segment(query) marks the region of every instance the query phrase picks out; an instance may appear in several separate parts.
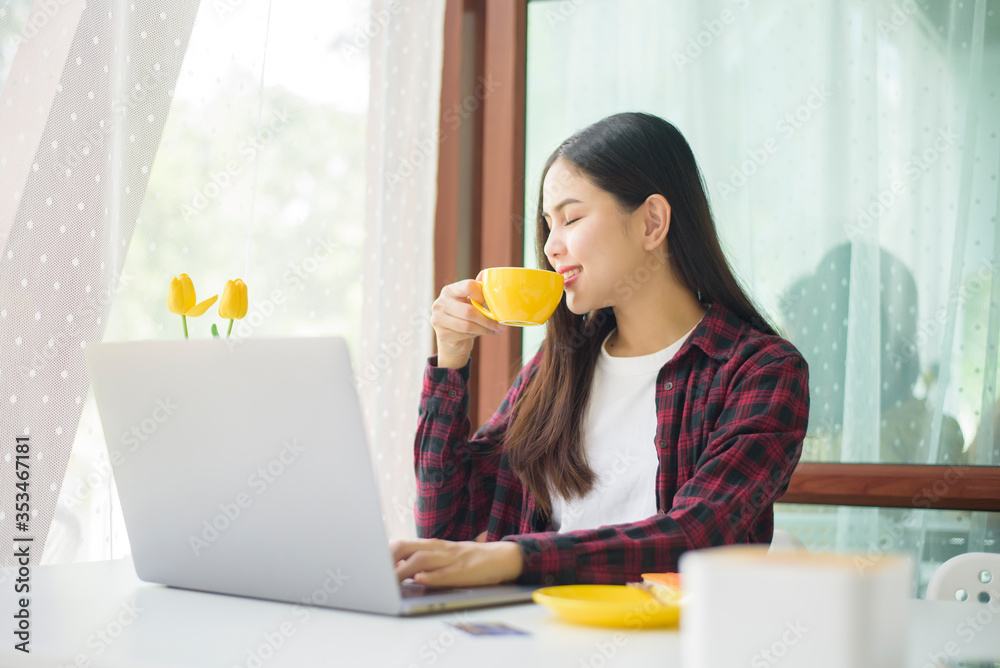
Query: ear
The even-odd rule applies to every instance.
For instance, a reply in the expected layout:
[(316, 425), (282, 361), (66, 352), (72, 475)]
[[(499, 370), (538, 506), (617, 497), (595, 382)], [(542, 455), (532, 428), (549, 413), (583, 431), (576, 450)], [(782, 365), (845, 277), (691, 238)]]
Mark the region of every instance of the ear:
[(671, 208), (669, 202), (661, 195), (655, 194), (648, 197), (643, 206), (645, 210), (643, 248), (649, 252), (664, 243), (669, 230), (671, 214)]

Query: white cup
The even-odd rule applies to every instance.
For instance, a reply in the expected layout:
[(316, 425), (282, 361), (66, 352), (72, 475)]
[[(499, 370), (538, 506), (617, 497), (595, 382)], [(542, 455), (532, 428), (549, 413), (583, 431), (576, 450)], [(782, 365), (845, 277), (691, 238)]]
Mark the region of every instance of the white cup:
[(687, 668), (712, 668), (746, 666), (750, 668), (839, 668), (847, 667), (894, 668), (904, 665), (908, 627), (907, 617), (913, 574), (913, 563), (906, 555), (885, 554), (874, 560), (868, 554), (831, 554), (800, 552), (768, 552), (767, 546), (728, 546), (684, 553), (679, 561), (682, 585), (688, 598), (681, 620), (682, 667)]

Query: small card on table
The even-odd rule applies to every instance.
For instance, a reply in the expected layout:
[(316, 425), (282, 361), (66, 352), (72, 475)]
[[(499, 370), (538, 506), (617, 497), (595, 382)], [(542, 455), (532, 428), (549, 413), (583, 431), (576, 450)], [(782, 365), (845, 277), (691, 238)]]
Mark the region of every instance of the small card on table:
[(529, 632), (515, 628), (503, 622), (480, 622), (476, 623), (466, 622), (447, 622), (452, 626), (472, 635), (488, 635), (492, 636), (501, 635), (530, 635)]

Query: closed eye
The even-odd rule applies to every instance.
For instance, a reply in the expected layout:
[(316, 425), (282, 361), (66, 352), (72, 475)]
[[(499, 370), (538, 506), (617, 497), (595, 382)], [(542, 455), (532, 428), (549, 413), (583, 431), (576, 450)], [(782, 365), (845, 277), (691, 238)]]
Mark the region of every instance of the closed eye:
[[(581, 219), (582, 217), (582, 216), (571, 220), (567, 220), (564, 224), (565, 225), (569, 225)], [(550, 220), (546, 217), (546, 224), (547, 228), (550, 233), (552, 228)]]

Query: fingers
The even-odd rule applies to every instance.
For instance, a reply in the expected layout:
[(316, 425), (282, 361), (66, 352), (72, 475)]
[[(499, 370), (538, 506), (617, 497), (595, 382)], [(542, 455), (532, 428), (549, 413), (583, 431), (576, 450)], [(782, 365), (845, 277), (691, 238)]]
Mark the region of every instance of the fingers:
[(406, 559), (419, 550), (425, 550), (439, 548), (441, 543), (451, 542), (438, 539), (417, 539), (409, 540), (398, 540), (390, 543), (391, 552), (393, 556), (393, 560), (397, 562), (400, 560)]
[(460, 568), (454, 565), (450, 565), (433, 571), (422, 571), (415, 574), (413, 578), (416, 583), (428, 586), (454, 586), (461, 585), (462, 581), (459, 578), (462, 572)]
[(436, 552), (422, 551), (418, 552), (408, 559), (399, 563), (396, 567), (396, 579), (401, 582), (407, 578), (411, 578), (424, 571), (432, 571), (446, 566), (450, 563), (450, 556), (443, 552)]
[(398, 581), (411, 577), (419, 581), (415, 576), (421, 572), (432, 571), (446, 567), (454, 561), (454, 555), (448, 550), (423, 549), (416, 552), (408, 558), (397, 563), (395, 568)]
[(459, 299), (460, 308), (455, 315), (480, 325), (488, 334), (503, 332), (503, 325), (482, 314), (479, 310), (472, 305), (470, 300), (474, 300), (484, 306), (486, 301), (481, 284), (477, 281), (467, 281), (465, 287), (465, 296)]
[(456, 342), (482, 335), (503, 331), (503, 326), (484, 315), (468, 301), (473, 299), (480, 303), (484, 302), (481, 286), (474, 281), (463, 281), (444, 287), (440, 297), (433, 303), (431, 323), (440, 336), (445, 333)]
[(394, 554), (410, 554), (407, 558), (397, 560), (395, 567), (398, 581), (412, 577), (416, 583), (431, 586), (471, 586), (492, 584), (515, 579), (521, 574), (523, 558), (521, 548), (514, 543), (480, 543), (472, 541), (427, 540), (403, 541), (394, 546)]
[(473, 299), (481, 304), (485, 303), (485, 295), (483, 291), (482, 284), (476, 280), (464, 280), (444, 287), (438, 301), (445, 303), (464, 305), (469, 305), (469, 299)]
[(460, 287), (460, 291), (456, 296), (462, 301), (466, 301), (469, 297), (481, 303), (485, 303), (485, 295), (482, 288), (482, 284), (478, 280), (469, 280), (460, 282), (454, 285)]
[[(474, 316), (470, 311), (465, 311), (462, 315), (442, 314), (439, 320), (441, 326), (462, 334), (470, 336), (490, 335), (500, 333), (503, 326), (484, 317), (476, 311)], [(475, 310), (470, 305), (468, 309)]]
[(444, 300), (452, 300), (464, 302), (470, 297), (478, 301), (483, 302), (485, 298), (481, 283), (476, 280), (467, 279), (447, 285), (442, 289), (439, 299)]
[(439, 362), (450, 368), (458, 368), (464, 365), (472, 351), (476, 337), (484, 335), (496, 335), (504, 331), (505, 327), (481, 313), (470, 303), (470, 297), (483, 304), (482, 286), (475, 281), (467, 280), (445, 286), (432, 306), (430, 322), (435, 332)]

